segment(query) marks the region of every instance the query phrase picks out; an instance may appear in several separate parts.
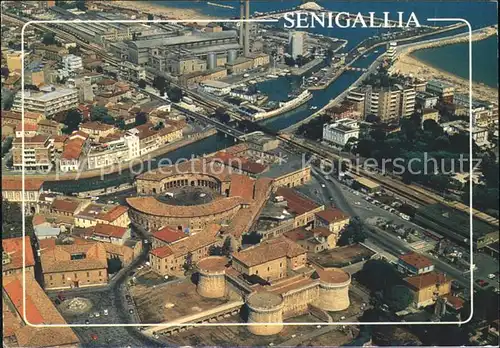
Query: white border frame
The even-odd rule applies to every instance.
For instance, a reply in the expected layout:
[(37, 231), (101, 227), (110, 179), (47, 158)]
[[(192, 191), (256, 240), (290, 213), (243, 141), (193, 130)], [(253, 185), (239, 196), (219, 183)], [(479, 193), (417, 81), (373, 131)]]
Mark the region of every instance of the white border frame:
[[(147, 327), (159, 327), (163, 328), (174, 327), (207, 327), (230, 326), (315, 326), (320, 325), (324, 326), (371, 325), (460, 325), (468, 323), (473, 318), (474, 308), (473, 257), (473, 215), (472, 178), (470, 175), (470, 206), (469, 212), (470, 234), (469, 238), (470, 242), (470, 296), (471, 312), (469, 317), (465, 321), (427, 322), (337, 322), (291, 323), (206, 323), (199, 324), (195, 323), (183, 323), (133, 324), (128, 323), (118, 324), (33, 324), (28, 321), (26, 313), (26, 282), (25, 261), (26, 251), (25, 243), (22, 243), (23, 261), (23, 319), (26, 325), (33, 327)], [(25, 56), (24, 43), (24, 33), (27, 26), (38, 23), (148, 23), (187, 23), (198, 22), (202, 23), (217, 22), (234, 22), (238, 23), (245, 22), (270, 22), (275, 23), (279, 21), (273, 19), (269, 20), (247, 19), (243, 20), (237, 19), (206, 19), (198, 20), (192, 19), (190, 20), (71, 20), (66, 21), (62, 20), (51, 20), (29, 21), (24, 24), (21, 31), (21, 51), (22, 57), (21, 61), (22, 67), (21, 81), (22, 87), (21, 95), (22, 133), (21, 149), (24, 154), (24, 88), (25, 84), (24, 73), (24, 60)], [(470, 24), (466, 19), (460, 18), (427, 18), (427, 21), (454, 22), (462, 22), (467, 25), (469, 34), (469, 130), (471, 134), (473, 125), (472, 120), (472, 28)], [(22, 176), (22, 237), (26, 237), (25, 222), (25, 174), (23, 165)], [(473, 170), (472, 151), (473, 140), (471, 136), (469, 138), (469, 170), (471, 174)]]

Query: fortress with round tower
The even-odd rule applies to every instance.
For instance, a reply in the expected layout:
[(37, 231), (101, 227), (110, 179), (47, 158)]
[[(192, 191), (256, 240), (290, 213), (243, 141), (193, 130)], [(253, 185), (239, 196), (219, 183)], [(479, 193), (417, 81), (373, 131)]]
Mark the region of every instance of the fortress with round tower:
[(279, 333), (283, 328), (284, 319), (308, 313), (311, 309), (325, 313), (346, 310), (350, 306), (349, 293), (351, 278), (349, 273), (339, 268), (323, 268), (312, 266), (307, 263), (306, 250), (294, 242), (284, 237), (279, 237), (262, 243), (239, 252), (233, 253), (230, 265), (226, 257), (212, 256), (200, 260), (197, 266), (199, 277), (197, 285), (197, 293), (206, 298), (219, 298), (225, 296), (230, 292), (239, 294), (244, 301), (247, 315), (246, 320), (247, 324), (259, 324), (248, 326), (248, 330), (255, 335), (273, 335)]

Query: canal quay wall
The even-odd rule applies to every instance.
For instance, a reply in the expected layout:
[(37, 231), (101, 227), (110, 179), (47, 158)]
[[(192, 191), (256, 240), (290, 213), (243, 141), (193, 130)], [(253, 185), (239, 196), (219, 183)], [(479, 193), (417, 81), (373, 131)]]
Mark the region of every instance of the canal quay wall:
[[(145, 162), (148, 160), (143, 160), (139, 158), (136, 158), (129, 161), (116, 165), (85, 171), (80, 173), (78, 172), (60, 173), (38, 174), (25, 174), (26, 179), (36, 178), (46, 181), (76, 180), (83, 179), (87, 179), (115, 173), (128, 169), (129, 165), (133, 164), (136, 165), (140, 162)], [(215, 128), (211, 128), (203, 132), (194, 134), (182, 140), (172, 143), (166, 144), (146, 155), (150, 158), (153, 158), (159, 156), (164, 155), (170, 152), (181, 148), (188, 145), (217, 134), (217, 130)], [(22, 179), (21, 173), (9, 175), (10, 178), (15, 178)]]

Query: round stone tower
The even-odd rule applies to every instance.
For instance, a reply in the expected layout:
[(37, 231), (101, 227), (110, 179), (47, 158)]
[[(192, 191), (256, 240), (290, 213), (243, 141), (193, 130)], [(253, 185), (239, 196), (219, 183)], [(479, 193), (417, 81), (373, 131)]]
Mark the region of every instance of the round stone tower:
[(277, 323), (272, 325), (249, 325), (247, 330), (256, 335), (273, 335), (279, 333), (283, 328), (283, 312), (284, 302), (282, 296), (274, 293), (262, 291), (253, 293), (248, 297), (246, 303), (248, 307), (248, 323)]
[(228, 259), (222, 256), (209, 256), (199, 261), (197, 265), (199, 276), (197, 287), (197, 292), (202, 296), (208, 298), (220, 298), (225, 296), (226, 292), (226, 287), (225, 272)]
[(347, 309), (349, 307), (350, 303), (348, 291), (351, 280), (350, 274), (338, 268), (326, 268), (322, 270), (317, 270), (320, 279), (319, 286), (319, 294), (317, 299), (313, 304), (326, 311), (339, 311)]

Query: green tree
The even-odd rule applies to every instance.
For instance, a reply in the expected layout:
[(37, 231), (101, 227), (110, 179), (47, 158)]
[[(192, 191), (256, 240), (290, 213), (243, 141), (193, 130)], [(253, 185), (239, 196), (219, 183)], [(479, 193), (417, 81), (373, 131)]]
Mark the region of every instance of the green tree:
[(55, 33), (49, 32), (45, 32), (42, 38), (42, 43), (45, 45), (55, 45), (56, 43), (55, 37)]
[(350, 221), (349, 225), (345, 228), (340, 237), (337, 244), (341, 246), (349, 245), (357, 243), (362, 243), (366, 239), (366, 235), (364, 231), (364, 227), (358, 217), (353, 217)]
[(140, 111), (136, 113), (135, 121), (135, 125), (137, 126), (145, 124), (148, 120), (147, 114), (144, 112)]
[(222, 255), (229, 256), (230, 256), (233, 251), (231, 240), (231, 238), (227, 236), (221, 248)]
[[(21, 204), (10, 202), (6, 200), (2, 200), (2, 238), (13, 238), (22, 236), (22, 215)], [(31, 237), (34, 233), (32, 222), (32, 216), (25, 215), (25, 227), (26, 235)]]
[(162, 76), (155, 76), (154, 80), (153, 78), (153, 84), (152, 82), (153, 87), (159, 90), (166, 90), (168, 86), (166, 79)]
[(147, 19), (150, 20), (154, 20), (154, 18), (153, 14), (148, 14)]
[(68, 112), (64, 121), (65, 126), (62, 131), (66, 134), (70, 134), (74, 131), (79, 129), (78, 128), (83, 119), (81, 114), (78, 110), (74, 109)]
[(223, 123), (227, 123), (230, 121), (230, 117), (226, 110), (224, 108), (220, 107), (219, 107), (215, 110), (214, 115), (214, 117), (218, 119), (219, 121)]
[(409, 307), (413, 301), (413, 295), (411, 291), (405, 286), (401, 285), (392, 286), (384, 297), (388, 305), (395, 311), (400, 311), (405, 309)]
[(193, 269), (193, 256), (191, 252), (188, 252), (186, 256), (186, 257), (185, 261), (183, 265), (183, 269), (185, 270), (185, 274)]
[(9, 71), (8, 67), (2, 67), (1, 70), (1, 74), (4, 78), (8, 78), (10, 72)]
[(80, 51), (78, 46), (73, 47), (74, 46), (69, 47), (68, 50), (69, 54), (78, 55), (79, 55)]
[(145, 80), (144, 79), (140, 79), (138, 82), (138, 86), (143, 89), (146, 88), (147, 84)]
[(76, 2), (75, 0), (75, 5), (78, 10), (83, 11), (87, 11), (87, 6), (86, 8), (85, 1), (83, 0), (77, 0)]
[(118, 272), (122, 267), (122, 261), (118, 258), (111, 258), (107, 260), (108, 269), (107, 267), (108, 273), (113, 274)]
[(7, 137), (3, 143), (2, 142), (2, 146), (1, 155), (2, 157), (9, 152), (12, 146), (13, 138), (14, 137)]
[(167, 93), (168, 96), (171, 101), (176, 103), (180, 101), (182, 98), (183, 94), (181, 89), (177, 87), (173, 87), (169, 89)]
[(212, 256), (222, 256), (222, 248), (221, 246), (213, 245), (209, 247), (209, 255)]
[(363, 268), (358, 273), (358, 280), (369, 289), (374, 292), (377, 291), (386, 291), (396, 285), (400, 284), (401, 280), (400, 276), (395, 268), (389, 263), (383, 260), (376, 260), (372, 259), (367, 261), (363, 266)]
[(97, 106), (93, 106), (90, 111), (90, 117), (91, 121), (101, 121), (101, 122), (108, 116), (108, 112), (107, 108), (102, 106), (96, 105)]

